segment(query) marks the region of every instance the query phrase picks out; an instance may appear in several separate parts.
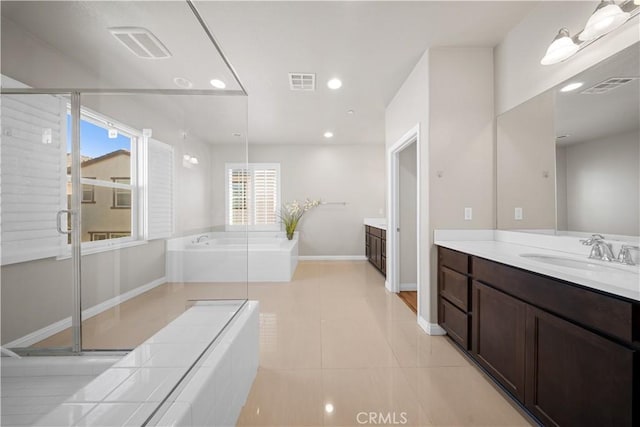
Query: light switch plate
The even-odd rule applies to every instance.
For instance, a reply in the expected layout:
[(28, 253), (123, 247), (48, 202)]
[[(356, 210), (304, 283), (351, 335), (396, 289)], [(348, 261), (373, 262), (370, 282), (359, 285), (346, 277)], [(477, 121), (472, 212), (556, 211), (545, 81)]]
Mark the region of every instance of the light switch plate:
[(470, 207), (465, 207), (464, 212), (464, 219), (467, 220), (472, 220), (472, 208)]
[(514, 213), (514, 219), (517, 220), (523, 220), (523, 209), (520, 207), (516, 207)]

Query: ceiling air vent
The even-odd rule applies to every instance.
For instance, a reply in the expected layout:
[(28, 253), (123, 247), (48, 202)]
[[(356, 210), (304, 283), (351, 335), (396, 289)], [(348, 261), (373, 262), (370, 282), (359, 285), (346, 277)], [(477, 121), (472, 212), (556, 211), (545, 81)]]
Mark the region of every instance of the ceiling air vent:
[(311, 73), (289, 73), (289, 77), (290, 89), (293, 91), (315, 91), (315, 74)]
[(156, 36), (147, 29), (135, 27), (116, 27), (108, 29), (112, 35), (128, 49), (138, 57), (150, 59), (161, 59), (171, 57), (171, 53), (160, 41)]
[(610, 78), (595, 85), (581, 92), (583, 94), (602, 94), (608, 92), (628, 83), (634, 80), (638, 80), (638, 77), (616, 77), (614, 78)]

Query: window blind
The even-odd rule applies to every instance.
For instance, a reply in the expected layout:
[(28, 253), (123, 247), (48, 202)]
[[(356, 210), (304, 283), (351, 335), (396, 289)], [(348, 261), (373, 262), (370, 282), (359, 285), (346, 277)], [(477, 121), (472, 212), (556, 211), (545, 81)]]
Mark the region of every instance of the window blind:
[(230, 225), (244, 225), (249, 224), (249, 197), (250, 175), (248, 169), (234, 168), (228, 168), (228, 177), (228, 219)]
[(277, 220), (276, 214), (278, 207), (278, 194), (277, 170), (273, 168), (268, 169), (255, 169), (253, 174), (254, 182), (254, 223), (257, 225), (276, 224)]
[(67, 207), (66, 184), (66, 100), (50, 95), (2, 95), (0, 114), (2, 125), (0, 171), (0, 178), (2, 185), (2, 198), (0, 203), (2, 211), (2, 265), (59, 255), (66, 242), (66, 237), (58, 233), (56, 226), (56, 216), (58, 211)]
[(174, 151), (172, 146), (149, 138), (148, 145), (148, 163), (147, 167), (148, 175), (147, 180), (148, 184), (147, 199), (147, 223), (148, 231), (147, 239), (155, 239), (171, 237), (173, 233), (174, 220), (173, 193)]
[(280, 202), (280, 165), (276, 163), (270, 164), (255, 164), (241, 164), (226, 164), (227, 176), (227, 225), (234, 225), (267, 226), (270, 228), (277, 227), (279, 222), (277, 215)]

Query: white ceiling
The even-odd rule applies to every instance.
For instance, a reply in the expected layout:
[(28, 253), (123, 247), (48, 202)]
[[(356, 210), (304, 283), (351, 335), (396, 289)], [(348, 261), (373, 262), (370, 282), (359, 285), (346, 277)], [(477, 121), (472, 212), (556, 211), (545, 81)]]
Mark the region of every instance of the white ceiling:
[[(556, 136), (569, 135), (557, 141), (559, 145), (567, 145), (600, 139), (613, 135), (629, 132), (636, 130), (640, 127), (640, 80), (636, 80), (602, 94), (582, 94), (583, 91), (610, 78), (619, 77), (640, 77), (640, 46), (635, 44), (578, 75), (559, 85), (555, 89), (556, 105), (555, 117), (556, 125)], [(571, 82), (582, 82), (583, 86), (572, 92), (560, 92), (560, 88)]]
[[(323, 132), (333, 130), (335, 143), (365, 143), (380, 144), (384, 142), (384, 109), (425, 50), (431, 46), (494, 46), (533, 8), (534, 2), (431, 1), (425, 2), (198, 2), (197, 6), (249, 92), (249, 143), (324, 143)], [(180, 76), (193, 80), (195, 89), (209, 89), (208, 80), (215, 77), (225, 81), (230, 89), (237, 89), (229, 72), (184, 2), (1, 2), (2, 15), (95, 75), (94, 81), (83, 81), (83, 87), (134, 88), (175, 88), (173, 77)], [(183, 127), (212, 143), (231, 142), (233, 132), (244, 126), (246, 115), (238, 102), (216, 102), (215, 110), (198, 107), (199, 102), (191, 100), (188, 112), (182, 103), (155, 106), (166, 114), (180, 115)], [(173, 58), (162, 60), (139, 59), (123, 48), (106, 30), (113, 26), (140, 26), (150, 29), (172, 52)], [(23, 61), (30, 52), (19, 52), (20, 58), (8, 58), (3, 40), (2, 71), (17, 79), (38, 87), (76, 87), (74, 78), (50, 73), (33, 66), (34, 61)], [(289, 92), (287, 72), (311, 72), (317, 74), (317, 90), (313, 92)], [(337, 76), (345, 83), (342, 89), (330, 92), (325, 81)], [(356, 114), (347, 115), (349, 108)]]
[[(532, 7), (532, 3), (514, 1), (508, 2), (460, 2), (456, 1), (396, 2), (199, 2), (195, 4), (215, 33), (249, 93), (249, 135), (251, 143), (322, 143), (325, 130), (332, 130), (335, 143), (384, 143), (384, 110), (425, 50), (431, 46), (496, 46), (511, 28), (516, 25)], [(290, 92), (287, 79), (289, 72), (309, 72), (317, 74), (317, 92)], [(325, 84), (332, 76), (343, 80), (343, 88), (332, 92)], [(355, 114), (347, 115), (348, 109), (353, 109)]]

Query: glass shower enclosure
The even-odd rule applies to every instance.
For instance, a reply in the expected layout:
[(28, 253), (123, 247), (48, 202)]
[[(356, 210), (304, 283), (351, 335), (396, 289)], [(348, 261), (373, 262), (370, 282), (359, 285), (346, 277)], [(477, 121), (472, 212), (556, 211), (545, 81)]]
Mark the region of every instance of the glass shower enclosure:
[[(208, 245), (216, 231), (225, 230), (228, 210), (224, 171), (215, 169), (216, 147), (224, 146), (225, 161), (246, 164), (248, 156), (247, 125), (247, 93), (192, 2), (2, 2), (2, 67), (0, 171), (2, 347), (24, 355), (64, 354), (133, 349), (179, 316), (197, 300), (237, 300), (240, 304), (247, 299), (248, 254), (246, 229), (235, 227), (235, 239), (240, 239), (230, 256), (227, 250), (212, 250)], [(233, 279), (218, 279), (203, 272), (209, 268), (233, 268)], [(227, 86), (218, 90), (209, 82), (214, 78)]]

